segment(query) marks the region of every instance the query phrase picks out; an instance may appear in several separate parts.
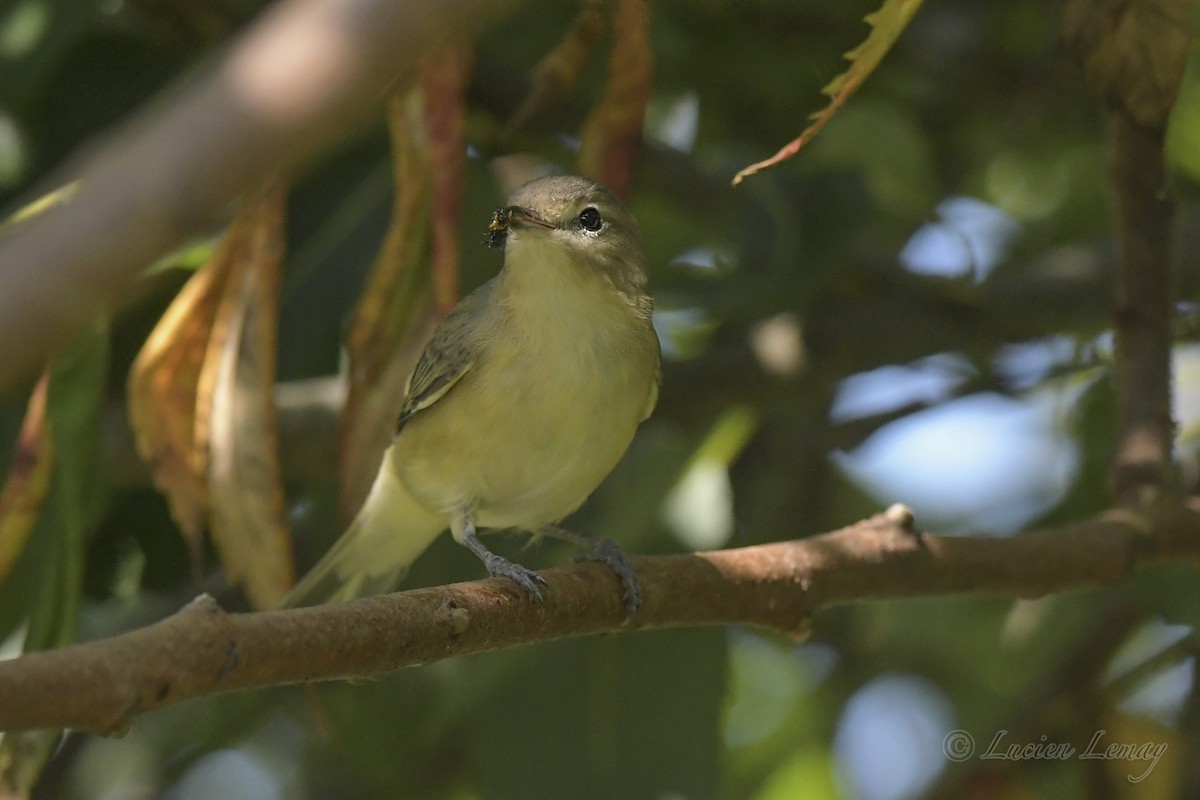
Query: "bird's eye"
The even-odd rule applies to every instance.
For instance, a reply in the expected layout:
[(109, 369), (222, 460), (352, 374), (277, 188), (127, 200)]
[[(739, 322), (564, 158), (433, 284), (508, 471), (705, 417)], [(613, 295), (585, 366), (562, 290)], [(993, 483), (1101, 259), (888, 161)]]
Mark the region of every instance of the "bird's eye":
[(595, 232), (599, 231), (603, 225), (603, 220), (599, 211), (594, 207), (589, 206), (582, 211), (579, 216), (579, 224), (585, 231)]

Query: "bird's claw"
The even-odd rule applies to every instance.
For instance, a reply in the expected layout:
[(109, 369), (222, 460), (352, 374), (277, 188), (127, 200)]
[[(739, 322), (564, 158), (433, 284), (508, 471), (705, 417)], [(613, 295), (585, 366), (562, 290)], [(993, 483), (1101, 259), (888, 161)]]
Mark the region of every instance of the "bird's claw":
[(486, 562), (487, 570), (492, 577), (508, 578), (518, 584), (530, 597), (533, 601), (540, 605), (544, 602), (540, 587), (547, 586), (545, 579), (537, 572), (493, 554)]
[(616, 543), (608, 539), (602, 539), (575, 557), (574, 561), (598, 561), (607, 565), (618, 577), (623, 588), (627, 617), (632, 618), (640, 607), (641, 599), (640, 578), (629, 559)]

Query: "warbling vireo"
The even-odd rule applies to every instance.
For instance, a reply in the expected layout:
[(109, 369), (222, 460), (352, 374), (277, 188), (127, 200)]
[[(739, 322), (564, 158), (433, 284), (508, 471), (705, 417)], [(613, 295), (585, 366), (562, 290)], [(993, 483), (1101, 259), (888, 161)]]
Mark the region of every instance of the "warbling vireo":
[(337, 544), (295, 587), (285, 604), (298, 605), (388, 591), (439, 533), (449, 527), (455, 539), (481, 558), (491, 575), (510, 578), (540, 603), (543, 580), (536, 572), (491, 553), (476, 536), (480, 529), (516, 529), (593, 545), (590, 556), (607, 562), (620, 576), (631, 614), (640, 600), (637, 575), (617, 546), (552, 527), (580, 506), (615, 466), (631, 442), (637, 425), (654, 410), (661, 376), (659, 343), (651, 323), (652, 307), (636, 221), (620, 200), (605, 187), (577, 176), (540, 178), (517, 188), (492, 220), (491, 241), (504, 249), (504, 266), (497, 276), (460, 301), (435, 332), (415, 367), (394, 437), (363, 508)]

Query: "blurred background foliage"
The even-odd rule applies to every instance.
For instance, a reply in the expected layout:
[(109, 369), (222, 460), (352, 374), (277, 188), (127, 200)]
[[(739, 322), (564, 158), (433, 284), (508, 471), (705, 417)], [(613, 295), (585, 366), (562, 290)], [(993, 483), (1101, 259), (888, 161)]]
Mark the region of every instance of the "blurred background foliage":
[[(827, 531), (903, 501), (929, 530), (1002, 537), (1031, 526), (1079, 519), (1107, 506), (1105, 476), (1114, 438), (1110, 321), (1114, 251), (1102, 110), (1081, 73), (1060, 53), (1057, 9), (1039, 0), (929, 0), (868, 83), (798, 158), (730, 188), (731, 175), (796, 135), (866, 28), (874, 1), (762, 0), (740, 3), (658, 0), (649, 29), (655, 73), (629, 202), (643, 227), (666, 363), (662, 402), (615, 473), (568, 524), (645, 554), (743, 545)], [(674, 630), (564, 642), (438, 663), (367, 685), (280, 690), (200, 700), (139, 717), (126, 738), (22, 739), (22, 747), (58, 748), (32, 796), (46, 798), (621, 798), (1194, 797), (1200, 790), (1200, 700), (1195, 689), (1200, 592), (1192, 569), (1157, 569), (1118, 589), (1027, 600), (952, 598), (884, 602), (820, 612), (811, 641), (798, 645), (744, 630)], [(198, 569), (132, 444), (124, 394), (130, 364), (174, 295), (214, 247), (205, 241), (149, 273), (127, 304), (53, 368), (47, 396), (54, 427), (39, 440), (59, 457), (42, 515), (0, 589), (2, 653), (113, 634), (171, 613), (203, 588), (232, 610), (248, 606), (207, 543)], [(9, 0), (0, 10), (0, 199), (11, 211), (51, 170), (206, 61), (261, 10), (258, 0)], [(333, 418), (320, 390), (341, 367), (344, 332), (391, 218), (392, 162), (383, 112), (310, 169), (289, 192), (280, 303), (278, 371), (280, 413), (287, 519), (300, 569), (315, 561), (340, 530)], [(466, 97), (467, 164), (460, 241), (463, 291), (494, 275), (501, 257), (481, 242), (513, 153), (574, 169), (583, 121), (606, 87), (604, 37), (571, 92), (508, 136), (503, 128), (527, 94), (531, 69), (570, 29), (578, 4), (530, 3), (478, 39)], [(1193, 55), (1167, 139), (1181, 215), (1183, 266), (1175, 367), (1181, 481), (1189, 491), (1200, 477), (1200, 343), (1194, 262), (1200, 243), (1200, 62)], [(1156, 762), (978, 759), (1001, 730), (1007, 743), (1070, 742), (1082, 749), (1098, 730), (1111, 742), (1166, 744)], [(407, 586), (477, 578), (479, 565), (445, 536), (417, 563)], [(31, 387), (0, 406), (0, 464), (14, 461)], [(977, 752), (958, 763), (942, 749), (954, 729), (973, 736)], [(548, 543), (520, 557), (535, 566), (561, 562), (565, 554)]]

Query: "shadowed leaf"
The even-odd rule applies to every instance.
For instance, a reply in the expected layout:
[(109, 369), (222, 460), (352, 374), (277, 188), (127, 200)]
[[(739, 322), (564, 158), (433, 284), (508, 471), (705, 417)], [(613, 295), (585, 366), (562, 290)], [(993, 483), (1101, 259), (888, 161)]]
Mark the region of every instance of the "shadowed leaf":
[(581, 135), (579, 169), (582, 174), (604, 183), (622, 197), (628, 196), (632, 184), (634, 167), (641, 144), (644, 117), (652, 86), (653, 74), (653, 56), (648, 38), (649, 10), (645, 0), (617, 0), (613, 15), (614, 42), (609, 61), (607, 83), (604, 94), (585, 122)]
[(873, 28), (865, 41), (844, 55), (851, 63), (850, 67), (827, 84), (821, 91), (832, 100), (825, 108), (811, 115), (811, 122), (797, 138), (790, 142), (770, 158), (751, 165), (738, 172), (731, 182), (735, 186), (747, 177), (792, 157), (819, 133), (825, 125), (857, 90), (880, 63), (921, 5), (922, 0), (886, 0), (879, 9), (864, 19)]
[(606, 21), (599, 0), (585, 0), (584, 6), (558, 45), (543, 57), (531, 74), (528, 94), (506, 125), (506, 133), (510, 135), (521, 128), (532, 118), (545, 109), (560, 101), (577, 81), (606, 27)]
[(1065, 44), (1082, 66), (1088, 78), (1109, 103), (1123, 108), (1139, 123), (1149, 126), (1164, 125), (1178, 95), (1189, 50), (1196, 36), (1190, 0), (1071, 0), (1062, 6), (1061, 27)]
[(432, 171), (432, 231), (431, 254), (433, 293), (439, 313), (446, 315), (457, 302), (459, 290), (459, 258), (458, 233), (466, 170), (466, 147), (464, 92), (472, 60), (469, 45), (460, 42), (448, 46), (432, 57), (426, 65), (422, 75), (422, 89)]
[(26, 414), (17, 441), (8, 475), (0, 494), (0, 582), (2, 582), (23, 550), (25, 544), (36, 523), (49, 487), (53, 461), (53, 449), (45, 414), (48, 375), (43, 374), (29, 400)]
[(390, 226), (363, 293), (356, 308), (347, 337), (349, 368), (348, 398), (343, 412), (340, 457), (342, 519), (348, 521), (360, 506), (377, 471), (383, 451), (390, 440), (403, 400), (407, 379), (438, 319), (427, 269), (431, 161), (420, 90), (411, 90), (391, 96), (388, 111), (393, 153), (395, 190)]
[[(41, 429), (48, 438), (47, 447), (55, 453), (50, 491), (37, 527), (48, 556), (40, 560), (35, 602), (31, 606), (22, 648), (25, 652), (63, 647), (77, 640), (78, 635), (87, 535), (100, 513), (103, 479), (96, 448), (109, 364), (108, 327), (102, 322), (74, 350), (55, 361), (31, 398), (30, 409), (44, 415)], [(0, 745), (0, 798), (27, 798), (62, 737), (61, 731), (45, 730), (5, 736)]]
[(212, 332), (200, 384), (210, 386), (208, 480), (211, 534), (230, 581), (242, 586), (255, 609), (275, 608), (294, 580), (292, 552), (285, 519), (274, 398), (280, 268), (284, 249), (285, 191), (278, 184), (242, 211), (228, 235), (239, 239), (239, 252), (228, 278)]

